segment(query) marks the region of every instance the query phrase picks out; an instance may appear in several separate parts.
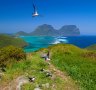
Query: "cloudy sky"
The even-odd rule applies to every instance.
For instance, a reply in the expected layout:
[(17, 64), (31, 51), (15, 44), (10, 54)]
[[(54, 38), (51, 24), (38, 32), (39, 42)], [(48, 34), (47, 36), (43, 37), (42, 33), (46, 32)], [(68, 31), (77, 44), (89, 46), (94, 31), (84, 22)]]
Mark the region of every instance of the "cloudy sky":
[[(5, 33), (12, 33), (20, 31), (31, 32), (39, 25), (45, 24), (49, 24), (53, 26), (55, 29), (59, 29), (60, 28), (64, 25), (76, 25), (80, 28), (81, 34), (94, 35), (96, 35), (96, 0), (0, 0), (0, 32)], [(33, 18), (32, 16), (33, 8), (32, 4), (35, 3), (38, 9), (39, 14), (40, 14), (44, 17), (39, 17)]]

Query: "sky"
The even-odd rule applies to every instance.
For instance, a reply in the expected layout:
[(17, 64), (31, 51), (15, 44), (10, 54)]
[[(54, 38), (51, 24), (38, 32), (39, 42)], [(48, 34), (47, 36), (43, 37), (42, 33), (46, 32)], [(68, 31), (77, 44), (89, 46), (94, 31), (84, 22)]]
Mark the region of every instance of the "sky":
[[(0, 33), (15, 33), (19, 31), (31, 32), (36, 29), (37, 26), (44, 24), (48, 24), (52, 25), (55, 29), (60, 29), (62, 26), (67, 25), (75, 25), (80, 29), (81, 35), (96, 35), (96, 0), (0, 0)], [(37, 17), (33, 18), (32, 16), (33, 10), (33, 3), (37, 6), (38, 10), (38, 12), (41, 16), (42, 17)]]

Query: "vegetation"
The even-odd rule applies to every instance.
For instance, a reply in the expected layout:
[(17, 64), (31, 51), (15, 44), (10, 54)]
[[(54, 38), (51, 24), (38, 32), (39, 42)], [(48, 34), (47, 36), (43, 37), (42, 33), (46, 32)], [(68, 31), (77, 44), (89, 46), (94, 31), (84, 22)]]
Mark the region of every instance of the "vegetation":
[(85, 49), (92, 50), (96, 50), (96, 44), (89, 46)]
[(8, 62), (8, 65), (11, 61), (13, 62), (15, 62), (11, 60), (14, 60), (18, 61), (22, 59), (26, 59), (26, 55), (24, 51), (20, 48), (19, 48), (12, 46), (8, 46), (6, 47), (5, 47), (1, 49), (0, 50), (0, 66), (5, 65), (7, 65)]
[[(56, 75), (56, 71), (54, 71), (54, 68), (52, 68), (50, 69), (48, 63), (45, 62), (44, 59), (40, 58), (40, 54), (43, 52), (47, 53), (46, 52), (50, 51), (51, 62), (55, 67), (55, 69), (58, 69), (63, 72), (67, 72), (67, 74), (66, 75), (71, 77), (75, 82), (77, 86), (80, 86), (80, 90), (96, 90), (96, 52), (94, 51), (89, 51), (85, 49), (81, 49), (75, 46), (67, 44), (58, 44), (49, 47), (45, 49), (40, 49), (39, 51), (31, 53), (27, 53), (26, 56), (27, 56), (25, 61), (24, 57), (25, 59), (25, 53), (20, 49), (12, 46), (3, 48), (0, 51), (0, 60), (2, 55), (7, 54), (3, 57), (8, 56), (5, 58), (9, 58), (9, 60), (12, 60), (8, 64), (6, 68), (6, 72), (4, 72), (4, 76), (3, 74), (1, 81), (0, 79), (0, 84), (2, 87), (8, 85), (9, 82), (17, 78), (18, 77), (23, 75), (27, 77), (28, 80), (28, 77), (32, 77), (35, 76), (36, 78), (35, 82), (34, 83), (30, 82), (22, 86), (22, 90), (34, 90), (34, 89), (37, 85), (41, 85), (44, 84), (49, 83), (49, 88), (47, 88), (41, 87), (42, 90), (53, 90), (54, 87), (57, 90), (69, 90), (63, 88), (67, 86), (67, 85), (71, 85), (67, 82), (67, 84), (66, 85), (66, 80), (63, 80), (61, 77), (57, 76), (53, 79), (49, 77), (46, 77), (46, 74), (40, 71), (43, 67), (45, 70), (51, 70), (52, 75), (53, 74)], [(72, 90), (79, 90), (74, 87), (72, 87)], [(5, 60), (0, 61), (1, 62), (2, 62), (7, 59), (3, 59)], [(19, 57), (19, 63), (18, 60), (18, 55)], [(73, 84), (73, 81), (70, 83)], [(65, 75), (64, 78), (66, 78)], [(55, 86), (55, 87), (52, 86), (56, 85)], [(68, 79), (67, 80), (68, 82)]]
[(18, 47), (23, 47), (27, 45), (27, 43), (23, 40), (22, 39), (9, 36), (8, 35), (0, 34), (0, 48), (10, 45), (12, 45)]
[(17, 36), (28, 36), (28, 33), (27, 33), (23, 31), (20, 31), (14, 34)]
[[(25, 83), (22, 87), (22, 90), (34, 90), (34, 88), (38, 85), (46, 84), (47, 83), (49, 84), (49, 88), (40, 87), (43, 89), (41, 90), (53, 90), (54, 87), (56, 90), (63, 90), (63, 89), (66, 85), (64, 80), (63, 80), (59, 77), (58, 76), (55, 78), (51, 79), (50, 77), (46, 77), (46, 73), (39, 71), (43, 68), (46, 70), (50, 69), (49, 68), (48, 62), (47, 64), (44, 60), (45, 59), (40, 58), (40, 52), (39, 54), (34, 52), (35, 53), (27, 54), (27, 60), (22, 60), (18, 62), (10, 63), (9, 64), (6, 69), (6, 71), (3, 76), (0, 82), (0, 84), (2, 88), (9, 84), (10, 82), (16, 78), (18, 78), (18, 77), (23, 75), (27, 77), (28, 80), (28, 77), (32, 77), (32, 76), (36, 77), (36, 79), (34, 83), (30, 82), (26, 84)], [(14, 86), (14, 83), (11, 84)], [(55, 87), (52, 86), (55, 85)], [(75, 87), (74, 90), (76, 90)]]
[(52, 59), (52, 61), (51, 62), (57, 67), (61, 70), (63, 71), (67, 71), (67, 72), (69, 75), (70, 76), (83, 88), (86, 90), (96, 90), (96, 52), (92, 51), (83, 50), (72, 45), (66, 45), (61, 44), (57, 45), (49, 47), (51, 53)]

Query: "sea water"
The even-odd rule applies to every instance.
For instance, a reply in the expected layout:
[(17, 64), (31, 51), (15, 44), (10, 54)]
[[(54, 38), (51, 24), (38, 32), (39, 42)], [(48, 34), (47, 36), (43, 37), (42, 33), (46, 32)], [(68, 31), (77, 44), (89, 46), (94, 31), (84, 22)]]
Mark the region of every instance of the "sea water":
[(32, 52), (37, 50), (41, 48), (45, 48), (49, 46), (54, 44), (63, 43), (72, 44), (77, 46), (81, 48), (84, 48), (93, 44), (96, 44), (96, 36), (78, 36), (64, 37), (59, 37), (45, 36), (21, 36), (19, 37), (23, 39), (28, 43), (30, 44), (23, 49), (27, 52)]

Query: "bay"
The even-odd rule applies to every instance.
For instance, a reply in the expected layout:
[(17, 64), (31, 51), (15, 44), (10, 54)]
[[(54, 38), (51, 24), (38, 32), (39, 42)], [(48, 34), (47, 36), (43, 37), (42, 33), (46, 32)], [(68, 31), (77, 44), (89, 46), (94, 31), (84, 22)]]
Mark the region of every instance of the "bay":
[(32, 52), (37, 50), (41, 48), (45, 48), (51, 45), (61, 43), (72, 44), (77, 46), (81, 48), (84, 48), (93, 44), (96, 44), (96, 36), (78, 36), (64, 37), (59, 37), (45, 36), (20, 36), (20, 38), (21, 38), (27, 42), (28, 43), (30, 44), (26, 47), (23, 49), (27, 52)]

